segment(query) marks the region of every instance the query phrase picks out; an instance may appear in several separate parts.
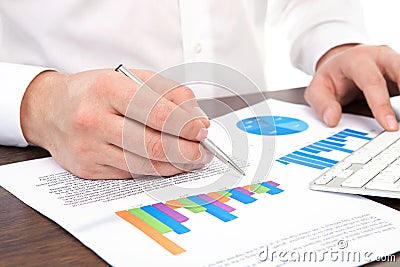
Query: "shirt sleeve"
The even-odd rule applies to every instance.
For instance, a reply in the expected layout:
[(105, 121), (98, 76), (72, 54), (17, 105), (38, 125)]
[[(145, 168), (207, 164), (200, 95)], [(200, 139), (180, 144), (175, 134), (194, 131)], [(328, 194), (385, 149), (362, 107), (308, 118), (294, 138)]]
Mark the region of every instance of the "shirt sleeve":
[(0, 145), (19, 146), (27, 146), (28, 144), (23, 135), (20, 122), (20, 110), (22, 99), (26, 89), (32, 80), (40, 73), (48, 69), (42, 67), (23, 65), (19, 64), (5, 63), (0, 63), (0, 71), (1, 75), (0, 82)]
[(327, 51), (336, 46), (349, 43), (364, 43), (368, 41), (367, 35), (364, 25), (363, 10), (360, 2), (356, 0), (326, 0), (322, 1), (312, 0), (269, 0), (268, 21), (273, 25), (282, 28), (291, 45), (290, 56), (293, 65), (309, 74), (314, 74), (316, 65), (318, 61)]

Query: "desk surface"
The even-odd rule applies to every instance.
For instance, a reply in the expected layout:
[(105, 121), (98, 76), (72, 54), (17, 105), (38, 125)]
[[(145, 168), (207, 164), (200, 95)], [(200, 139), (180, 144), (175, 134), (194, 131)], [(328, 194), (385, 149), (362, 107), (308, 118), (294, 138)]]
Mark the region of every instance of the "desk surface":
[[(105, 262), (71, 235), (55, 223), (29, 207), (20, 201), (0, 186), (0, 266), (62, 266), (66, 265), (103, 266), (108, 266)], [(0, 146), (0, 165), (50, 156), (48, 152), (40, 148), (33, 147), (23, 148), (6, 147)], [(288, 101), (294, 103), (305, 104), (303, 96), (304, 88), (298, 88), (289, 90), (277, 91), (265, 93), (266, 97)], [(238, 109), (245, 106), (244, 98), (250, 104), (254, 104), (260, 101), (260, 95), (249, 95), (241, 99), (234, 97), (221, 98), (220, 100), (228, 104), (231, 108)], [(343, 109), (350, 113), (371, 116), (370, 111), (363, 101), (353, 103)], [(211, 101), (202, 101), (200, 104), (209, 116), (216, 117), (224, 112), (216, 108)], [(400, 211), (400, 200), (374, 197), (369, 198), (373, 200), (396, 209)], [(367, 266), (395, 266), (396, 263), (373, 262)], [(400, 260), (400, 253), (396, 253), (397, 265)]]

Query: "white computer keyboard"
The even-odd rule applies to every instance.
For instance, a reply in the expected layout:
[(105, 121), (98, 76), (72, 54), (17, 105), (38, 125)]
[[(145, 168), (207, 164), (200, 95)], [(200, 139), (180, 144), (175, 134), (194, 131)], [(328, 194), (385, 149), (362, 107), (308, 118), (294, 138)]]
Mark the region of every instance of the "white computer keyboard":
[(396, 198), (400, 198), (400, 131), (396, 132), (388, 132), (384, 131), (366, 144), (341, 161), (310, 183), (310, 188), (315, 190), (377, 196)]

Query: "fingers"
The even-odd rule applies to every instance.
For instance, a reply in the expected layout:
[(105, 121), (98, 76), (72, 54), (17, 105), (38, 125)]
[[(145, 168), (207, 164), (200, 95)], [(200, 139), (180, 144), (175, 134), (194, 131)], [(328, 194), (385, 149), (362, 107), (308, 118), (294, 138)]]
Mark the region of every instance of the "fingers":
[(146, 82), (148, 86), (161, 95), (190, 113), (202, 119), (203, 124), (208, 128), (210, 124), (204, 111), (200, 108), (198, 104), (194, 93), (189, 87), (179, 84), (175, 81), (168, 79), (157, 74), (155, 74), (151, 79)]
[(353, 63), (344, 67), (344, 72), (348, 78), (353, 80), (358, 87), (362, 90), (370, 108), (374, 116), (377, 120), (386, 130), (393, 131), (398, 130), (398, 123), (396, 119), (389, 100), (389, 93), (384, 75), (392, 76), (389, 78), (397, 78), (395, 74), (399, 75), (398, 60), (390, 60), (391, 51), (378, 51), (376, 55), (372, 55), (369, 57), (361, 57), (353, 61)]
[[(206, 128), (209, 126), (208, 120), (200, 119), (187, 111), (183, 108), (175, 103), (164, 97), (151, 88), (144, 86), (137, 88), (136, 84), (128, 78), (120, 76), (120, 78), (125, 80), (121, 90), (128, 87), (128, 90), (133, 97), (128, 106), (127, 102), (127, 98), (118, 97), (112, 101), (113, 106), (119, 113), (124, 114), (129, 117), (156, 130), (172, 134), (176, 136), (180, 136), (189, 140), (193, 140), (200, 141), (206, 138), (207, 134)], [(178, 87), (173, 90), (174, 94), (181, 94), (181, 98), (174, 98), (183, 101), (182, 97), (189, 103), (193, 103), (193, 94), (188, 95), (188, 90), (183, 87)], [(165, 84), (172, 84), (167, 79)], [(128, 107), (125, 111), (124, 107)]]
[[(138, 177), (146, 175), (169, 176), (188, 171), (202, 168), (206, 165), (203, 163), (190, 164), (192, 163), (183, 164), (175, 163), (175, 164), (167, 162), (152, 160), (127, 151), (124, 151), (120, 148), (113, 145), (108, 145), (101, 148), (104, 153), (102, 157), (96, 160), (101, 164), (96, 169), (99, 171), (106, 171), (104, 174), (100, 173), (99, 176), (94, 176), (97, 178), (101, 177), (106, 178), (106, 174), (110, 176), (110, 178), (117, 178)], [(129, 176), (125, 176), (128, 172)]]
[[(187, 164), (196, 164), (200, 163), (205, 164), (211, 161), (212, 155), (205, 150), (198, 142), (194, 142), (171, 135), (162, 133), (133, 120), (116, 115), (105, 118), (109, 130), (104, 132), (104, 140), (133, 153), (152, 160), (159, 161)], [(124, 125), (122, 130), (120, 125)]]
[(133, 153), (125, 153), (126, 159), (128, 163), (128, 167), (133, 177), (139, 177), (145, 175), (168, 176), (174, 175), (185, 172), (197, 169), (204, 168), (205, 164), (200, 163), (192, 165), (193, 164), (177, 164), (179, 163), (174, 164), (166, 162), (150, 160), (146, 158), (141, 157)]
[(400, 82), (400, 55), (389, 48), (384, 46), (370, 46), (358, 45), (346, 49), (345, 51), (341, 50), (336, 54), (334, 53), (335, 49), (331, 50), (330, 56), (329, 60), (325, 60), (319, 67), (312, 82), (305, 92), (305, 99), (315, 111), (319, 117), (329, 126), (335, 126), (338, 122), (340, 118), (341, 110), (340, 106), (348, 103), (356, 98), (360, 92), (357, 87), (362, 91), (374, 116), (377, 120), (386, 130), (393, 131), (398, 129), (398, 124), (390, 104), (389, 95), (385, 78), (395, 81), (399, 86)]
[[(85, 160), (77, 162), (71, 162), (68, 165), (72, 166), (72, 168), (64, 167), (81, 178), (90, 179), (121, 179), (135, 177), (133, 178), (141, 177), (145, 175), (169, 176), (197, 169), (203, 168), (206, 164), (202, 163), (188, 163), (184, 164), (174, 163), (152, 160), (124, 150), (111, 144), (102, 143), (97, 145), (96, 152), (92, 151), (90, 154), (90, 163), (88, 164), (84, 163)], [(84, 159), (88, 157), (83, 155)]]
[(379, 53), (377, 57), (378, 65), (382, 69), (384, 74), (392, 81), (398, 84), (399, 86), (400, 82), (400, 54), (399, 54), (389, 47), (385, 46), (380, 46), (376, 47), (376, 49)]
[(307, 88), (304, 95), (306, 101), (313, 109), (316, 114), (327, 126), (332, 127), (337, 125), (341, 117), (341, 105), (338, 101), (336, 97), (334, 89), (332, 85), (328, 85), (326, 81), (319, 76), (312, 80), (312, 81)]

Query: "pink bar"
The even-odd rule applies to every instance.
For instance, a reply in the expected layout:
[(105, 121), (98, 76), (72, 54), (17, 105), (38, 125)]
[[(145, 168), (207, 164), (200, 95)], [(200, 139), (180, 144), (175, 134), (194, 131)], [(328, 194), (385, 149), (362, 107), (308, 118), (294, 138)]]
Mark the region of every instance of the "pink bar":
[(235, 210), (236, 209), (219, 201), (209, 196), (204, 194), (199, 194), (198, 197), (209, 203), (210, 203), (228, 212), (231, 212)]
[(166, 205), (162, 203), (159, 203), (151, 205), (156, 208), (165, 214), (172, 218), (181, 223), (187, 221), (188, 219), (187, 217), (172, 209)]
[(254, 194), (254, 192), (249, 191), (241, 187), (237, 187), (234, 189), (246, 195), (250, 196)]
[(266, 183), (276, 187), (280, 185), (280, 184), (277, 183), (272, 181), (266, 181)]

